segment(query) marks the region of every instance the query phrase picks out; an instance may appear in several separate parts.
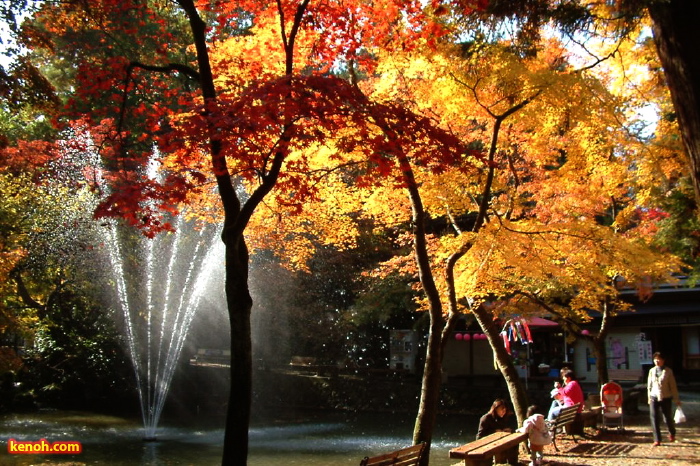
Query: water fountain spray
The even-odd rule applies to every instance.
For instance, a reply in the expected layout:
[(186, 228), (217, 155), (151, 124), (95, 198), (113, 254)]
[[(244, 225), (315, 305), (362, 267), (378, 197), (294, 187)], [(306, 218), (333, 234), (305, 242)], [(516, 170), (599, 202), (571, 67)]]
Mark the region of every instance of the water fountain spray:
[[(177, 220), (175, 233), (165, 233), (152, 238), (147, 238), (132, 230), (112, 223), (107, 230), (107, 244), (116, 286), (116, 290), (124, 321), (124, 330), (129, 354), (134, 368), (144, 426), (144, 441), (155, 441), (158, 424), (181, 352), (207, 282), (215, 267), (222, 267), (223, 247), (219, 239), (218, 228), (212, 225), (195, 229), (192, 222), (187, 222), (182, 215)], [(133, 254), (135, 242), (137, 254)]]
[[(175, 233), (162, 233), (152, 238), (147, 238), (139, 232), (114, 220), (108, 221), (105, 233), (105, 240), (114, 277), (116, 293), (123, 317), (128, 353), (133, 364), (144, 426), (144, 441), (155, 441), (157, 427), (177, 364), (192, 321), (207, 283), (216, 268), (223, 267), (224, 248), (220, 238), (220, 226), (188, 220), (183, 213), (170, 220), (175, 226)], [(147, 176), (152, 179), (158, 179), (156, 157), (155, 153), (148, 168)], [(98, 168), (95, 179), (108, 191)]]

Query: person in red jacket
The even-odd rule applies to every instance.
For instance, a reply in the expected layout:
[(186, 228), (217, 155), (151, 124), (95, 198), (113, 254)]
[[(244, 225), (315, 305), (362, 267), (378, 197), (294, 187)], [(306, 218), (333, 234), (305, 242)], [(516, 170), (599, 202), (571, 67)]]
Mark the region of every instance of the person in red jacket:
[(584, 396), (583, 391), (580, 385), (576, 380), (574, 372), (571, 369), (563, 372), (562, 376), (565, 384), (562, 387), (557, 381), (555, 384), (555, 388), (558, 392), (558, 397), (562, 403), (561, 405), (552, 407), (549, 412), (547, 419), (550, 421), (554, 420), (559, 414), (564, 406), (565, 407), (579, 404), (579, 412), (583, 410)]

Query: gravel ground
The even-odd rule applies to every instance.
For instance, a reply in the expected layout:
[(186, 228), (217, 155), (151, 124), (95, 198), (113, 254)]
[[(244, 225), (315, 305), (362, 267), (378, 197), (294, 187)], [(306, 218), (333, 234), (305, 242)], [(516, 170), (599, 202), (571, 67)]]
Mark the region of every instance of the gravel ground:
[[(569, 435), (557, 437), (558, 453), (551, 444), (545, 448), (543, 464), (554, 466), (597, 466), (604, 465), (627, 466), (671, 466), (700, 465), (700, 389), (681, 391), (682, 407), (688, 421), (677, 426), (676, 441), (672, 443), (668, 442), (668, 432), (662, 423), (662, 434), (664, 440), (660, 446), (654, 447), (650, 423), (648, 405), (640, 405), (640, 413), (632, 415), (624, 414), (624, 432), (615, 428), (601, 429), (586, 428), (586, 435), (582, 440), (577, 436), (576, 444)], [(529, 457), (521, 447), (520, 465), (529, 465)]]

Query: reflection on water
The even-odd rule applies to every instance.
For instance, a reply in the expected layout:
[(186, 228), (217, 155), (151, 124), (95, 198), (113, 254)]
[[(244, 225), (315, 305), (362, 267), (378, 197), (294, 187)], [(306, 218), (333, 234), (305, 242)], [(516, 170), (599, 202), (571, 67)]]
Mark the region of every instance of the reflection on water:
[[(81, 412), (43, 411), (39, 413), (6, 415), (0, 417), (0, 466), (24, 466), (44, 464), (114, 465), (180, 465), (207, 466), (220, 464), (224, 429), (215, 425), (178, 426), (173, 421), (158, 429), (158, 442), (142, 442), (143, 430), (139, 420)], [(272, 421), (254, 424), (250, 431), (249, 466), (294, 465), (317, 466), (352, 464), (357, 465), (363, 457), (375, 455), (410, 445), (413, 422), (411, 415), (316, 413), (294, 421)], [(455, 463), (447, 458), (447, 450), (473, 439), (478, 419), (462, 417), (438, 420), (431, 458), (431, 466), (445, 466)], [(11, 438), (20, 441), (76, 441), (81, 442), (84, 451), (79, 455), (9, 455), (6, 441)]]

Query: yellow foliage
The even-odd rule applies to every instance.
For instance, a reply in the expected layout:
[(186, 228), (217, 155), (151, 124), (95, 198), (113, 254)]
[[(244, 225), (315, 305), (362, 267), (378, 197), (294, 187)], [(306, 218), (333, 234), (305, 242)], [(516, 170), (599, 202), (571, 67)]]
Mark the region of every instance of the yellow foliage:
[(355, 247), (357, 234), (356, 213), (362, 210), (364, 197), (369, 194), (359, 189), (349, 187), (345, 181), (347, 176), (341, 168), (334, 169), (330, 168), (333, 164), (329, 159), (336, 153), (326, 146), (316, 146), (304, 152), (292, 154), (286, 163), (294, 165), (296, 157), (307, 157), (311, 171), (318, 169), (319, 181), (316, 186), (317, 190), (313, 198), (307, 198), (295, 205), (298, 209), (290, 210), (284, 203), (284, 198), (272, 197), (257, 209), (247, 230), (247, 240), (252, 250), (272, 250), (284, 262), (293, 268), (306, 269), (306, 263), (318, 246), (331, 245), (340, 249)]
[(623, 277), (630, 284), (667, 279), (680, 265), (676, 258), (653, 251), (642, 242), (617, 234), (610, 228), (584, 220), (575, 222), (545, 225), (535, 221), (492, 222), (480, 232), (468, 254), (458, 263), (457, 284), (458, 295), (479, 298), (495, 297), (506, 301), (495, 312), (522, 312), (522, 299), (514, 309), (512, 298), (524, 294), (548, 302), (569, 300), (566, 308), (559, 310), (580, 319), (587, 316), (587, 310), (600, 308), (601, 303), (617, 299), (616, 279)]
[[(629, 123), (628, 96), (618, 92), (621, 80), (574, 71), (567, 63), (565, 49), (552, 38), (536, 57), (521, 59), (504, 47), (488, 46), (488, 53), (464, 56), (460, 50), (448, 47), (427, 57), (411, 53), (383, 56), (375, 79), (362, 84), (367, 93), (377, 100), (398, 100), (438, 121), (484, 152), (494, 151), (496, 163), (486, 225), (476, 233), (466, 232), (469, 223), (431, 240), (429, 247), (434, 273), (445, 302), (449, 291), (442, 273), (446, 258), (458, 251), (468, 251), (456, 264), (456, 295), (479, 302), (496, 297), (499, 303), (492, 311), (496, 314), (533, 312), (532, 299), (540, 299), (556, 307), (558, 312), (580, 319), (588, 318), (587, 311), (617, 298), (615, 279), (622, 277), (630, 283), (669, 279), (672, 273), (679, 270), (679, 260), (649, 249), (642, 230), (635, 226), (637, 205), (629, 195), (640, 179), (631, 167), (650, 172), (642, 182), (678, 166), (672, 157), (652, 158), (654, 164), (666, 163), (664, 169), (647, 169), (645, 158), (639, 159), (641, 145), (631, 145), (625, 125)], [(477, 164), (472, 171), (452, 170), (435, 176), (415, 166), (425, 210), (434, 218), (467, 219), (476, 215), (489, 167)], [(387, 200), (402, 199), (387, 186), (375, 195), (381, 202), (372, 204), (367, 213), (391, 226), (407, 215), (406, 208), (397, 217), (396, 208), (386, 209)], [(505, 114), (495, 147), (491, 147), (495, 122)], [(611, 217), (611, 227), (599, 224), (600, 217)], [(635, 71), (635, 80), (646, 76), (641, 68)]]
[[(574, 319), (587, 319), (587, 310), (617, 298), (615, 279), (622, 277), (630, 283), (667, 279), (679, 266), (677, 259), (648, 249), (644, 231), (637, 226), (636, 209), (650, 198), (655, 187), (670, 183), (681, 172), (675, 128), (665, 120), (657, 122), (658, 137), (651, 142), (635, 137), (630, 129), (645, 95), (651, 95), (660, 108), (670, 108), (668, 97), (650, 82), (657, 77), (645, 63), (648, 44), (621, 43), (609, 67), (593, 72), (576, 71), (562, 42), (550, 37), (535, 56), (522, 58), (504, 44), (485, 45), (481, 50), (465, 52), (459, 46), (446, 46), (432, 54), (419, 54), (420, 46), (407, 53), (373, 51), (380, 59), (374, 75), (358, 84), (371, 100), (403, 105), (458, 135), (469, 147), (494, 156), (493, 165), (481, 161), (435, 174), (422, 165), (412, 166), (427, 214), (454, 222), (453, 227), (429, 239), (432, 266), (439, 289), (446, 301), (449, 291), (442, 272), (447, 258), (459, 251), (465, 253), (455, 266), (456, 296), (478, 302), (497, 299), (494, 314), (538, 312), (533, 306), (533, 299), (543, 300)], [(412, 214), (406, 191), (392, 182), (373, 188), (356, 185), (353, 170), (366, 154), (343, 154), (331, 144), (301, 148), (288, 159), (283, 171), (303, 166), (318, 176), (314, 192), (302, 201), (291, 196), (270, 198), (254, 216), (248, 238), (253, 249), (272, 249), (293, 266), (303, 268), (317, 247), (331, 244), (343, 248), (354, 247), (360, 220), (385, 229), (409, 224)], [(283, 71), (281, 50), (275, 46), (280, 26), (260, 21), (254, 36), (235, 38), (216, 46), (214, 65), (221, 77), (217, 84), (224, 93), (235, 93), (258, 74), (278, 75)], [(411, 257), (396, 257), (373, 272), (380, 276), (389, 270), (416, 273)], [(485, 185), (492, 175), (486, 221), (478, 232), (469, 232), (480, 206)], [(295, 214), (284, 208), (286, 203), (295, 203)], [(310, 44), (313, 37), (302, 37), (302, 43)], [(600, 225), (600, 218), (606, 218), (610, 226)], [(601, 44), (600, 54), (611, 52)]]
[(213, 45), (211, 52), (212, 67), (219, 91), (224, 93), (239, 92), (251, 82), (265, 77), (282, 76), (285, 71), (285, 52), (282, 46), (279, 20), (271, 17), (256, 18), (256, 23), (249, 34), (231, 37), (222, 42)]

